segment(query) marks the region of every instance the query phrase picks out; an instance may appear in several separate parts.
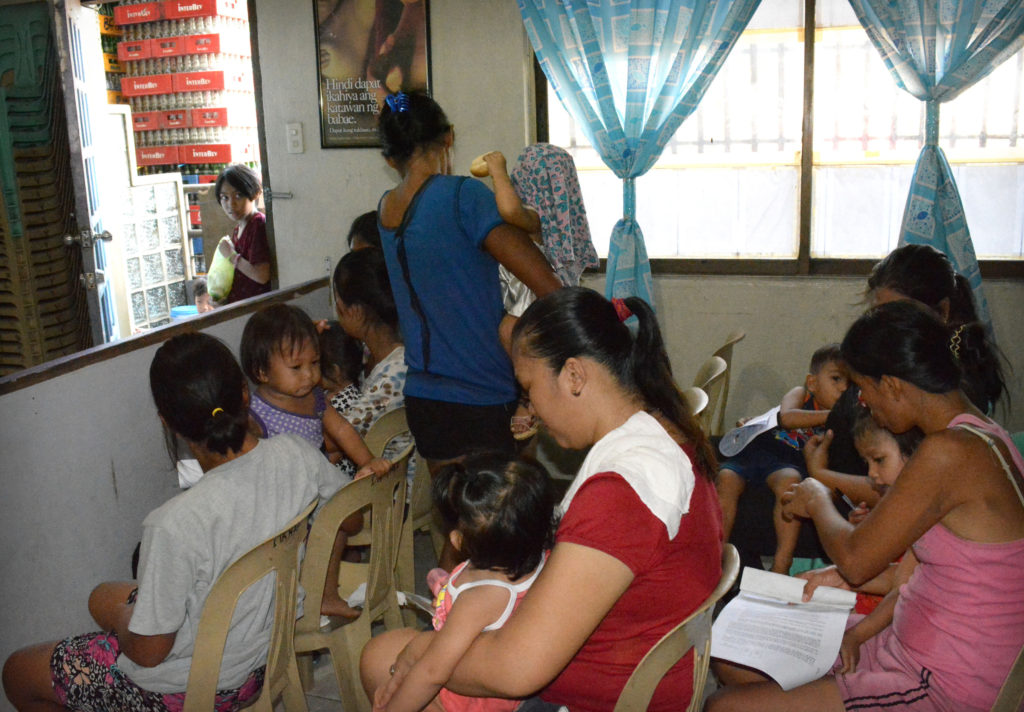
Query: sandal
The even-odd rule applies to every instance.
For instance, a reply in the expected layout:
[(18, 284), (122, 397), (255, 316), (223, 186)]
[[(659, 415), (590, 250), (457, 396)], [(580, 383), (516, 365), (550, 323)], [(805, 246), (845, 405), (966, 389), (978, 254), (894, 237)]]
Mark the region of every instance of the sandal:
[(514, 439), (519, 441), (528, 439), (536, 435), (539, 429), (539, 419), (531, 415), (526, 416), (512, 416), (510, 426)]

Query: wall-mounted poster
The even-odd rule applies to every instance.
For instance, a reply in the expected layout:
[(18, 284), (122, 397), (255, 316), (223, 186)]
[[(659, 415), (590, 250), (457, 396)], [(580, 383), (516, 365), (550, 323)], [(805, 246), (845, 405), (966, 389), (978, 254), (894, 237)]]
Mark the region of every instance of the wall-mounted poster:
[(377, 117), (386, 95), (398, 91), (429, 90), (429, 74), (427, 0), (313, 0), (318, 42), (321, 147), (370, 147), (380, 145), (376, 132)]

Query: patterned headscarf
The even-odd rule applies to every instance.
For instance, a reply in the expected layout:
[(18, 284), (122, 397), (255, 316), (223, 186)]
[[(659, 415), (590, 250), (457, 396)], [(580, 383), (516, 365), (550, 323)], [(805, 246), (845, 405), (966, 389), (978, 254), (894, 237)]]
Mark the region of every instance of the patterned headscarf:
[(599, 266), (599, 261), (592, 240), (575, 166), (571, 155), (562, 148), (546, 143), (538, 143), (526, 147), (520, 155), (517, 164), (510, 173), (511, 182), (524, 205), (536, 210), (540, 218), (544, 252), (554, 271), (566, 286), (577, 286), (583, 269)]

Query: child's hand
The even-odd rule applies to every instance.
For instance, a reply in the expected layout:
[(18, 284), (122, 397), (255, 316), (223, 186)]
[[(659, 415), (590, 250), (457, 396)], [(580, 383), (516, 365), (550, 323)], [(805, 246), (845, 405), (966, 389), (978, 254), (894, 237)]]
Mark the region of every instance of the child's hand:
[(803, 448), (803, 453), (808, 472), (813, 478), (816, 472), (828, 469), (828, 458), (829, 450), (834, 434), (830, 428), (823, 434), (817, 434), (812, 436), (805, 444)]
[(388, 473), (391, 468), (392, 464), (387, 458), (374, 458), (356, 472), (354, 479), (359, 479), (371, 475), (379, 479)]
[(847, 518), (850, 523), (856, 525), (858, 524), (866, 518), (871, 509), (866, 502), (860, 502), (857, 507), (849, 512)]
[(499, 151), (492, 151), (483, 155), (482, 158), (487, 165), (489, 170), (489, 174), (493, 177), (507, 175), (507, 166), (505, 156)]
[(803, 588), (802, 602), (809, 602), (813, 596), (815, 590), (820, 586), (826, 586), (838, 588), (845, 590), (852, 590), (848, 582), (842, 577), (835, 565), (822, 568), (806, 571), (799, 574), (795, 577), (803, 579), (807, 582)]
[(841, 643), (840, 654), (842, 665), (839, 672), (844, 674), (856, 672), (856, 669), (859, 662), (859, 648), (862, 642), (856, 634), (854, 628), (845, 633)]
[(330, 328), (329, 324), (327, 319), (322, 319), (315, 322), (316, 331), (319, 334), (329, 330)]

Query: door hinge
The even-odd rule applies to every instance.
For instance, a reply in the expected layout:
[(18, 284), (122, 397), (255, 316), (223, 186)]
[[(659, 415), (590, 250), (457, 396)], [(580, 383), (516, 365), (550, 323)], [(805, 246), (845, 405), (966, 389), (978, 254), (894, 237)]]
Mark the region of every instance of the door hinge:
[(83, 230), (78, 235), (66, 234), (63, 239), (66, 246), (70, 246), (77, 243), (84, 249), (91, 249), (97, 240), (111, 241), (113, 236), (107, 229), (100, 233), (94, 233), (90, 230)]
[(105, 278), (103, 273), (88, 272), (90, 273), (84, 273), (80, 276), (80, 280), (86, 290), (95, 291), (99, 285), (104, 283)]

